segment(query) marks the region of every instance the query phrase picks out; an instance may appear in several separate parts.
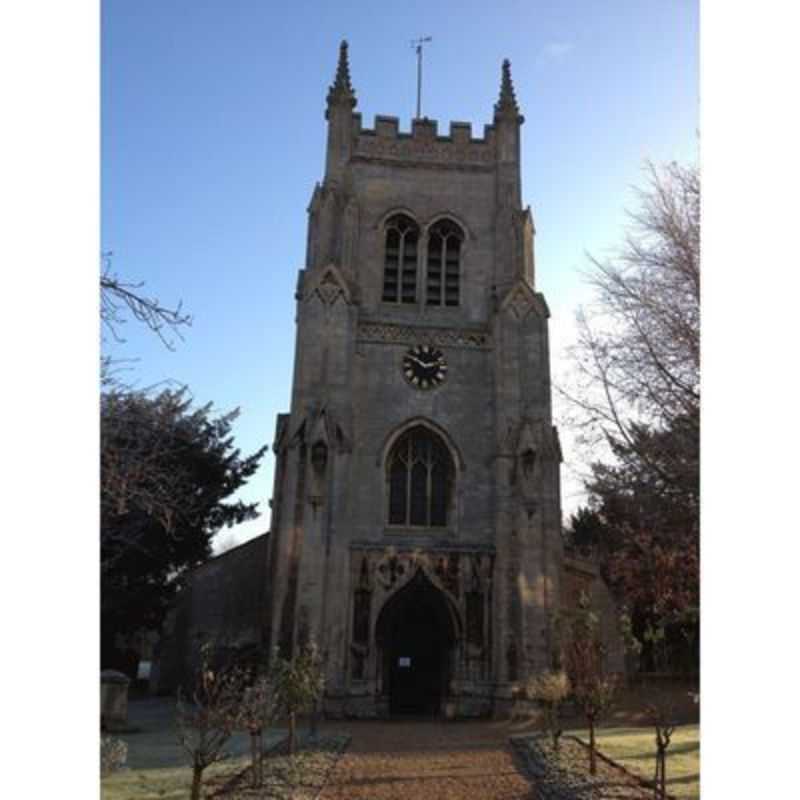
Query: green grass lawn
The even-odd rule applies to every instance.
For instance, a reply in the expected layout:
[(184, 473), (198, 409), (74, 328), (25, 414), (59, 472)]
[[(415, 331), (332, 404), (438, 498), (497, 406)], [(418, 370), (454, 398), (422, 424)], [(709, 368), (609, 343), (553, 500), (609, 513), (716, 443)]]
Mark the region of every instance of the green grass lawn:
[[(653, 780), (655, 767), (655, 733), (653, 728), (643, 727), (621, 727), (596, 730), (597, 745), (600, 752), (645, 779)], [(678, 726), (675, 730), (667, 754), (667, 793), (683, 800), (698, 800), (700, 796), (700, 737), (699, 724)], [(588, 729), (566, 731), (588, 743)]]
[[(114, 735), (128, 744), (127, 768), (101, 779), (101, 800), (185, 800), (189, 797), (192, 775), (187, 755), (178, 742), (175, 720), (175, 701), (164, 698), (147, 698), (130, 702), (128, 718), (133, 731)], [(204, 779), (221, 775), (232, 775), (242, 770), (249, 762), (249, 735), (237, 732), (224, 748), (232, 756), (220, 764), (213, 765), (204, 772)], [(284, 737), (285, 731), (270, 729), (264, 734), (264, 745), (267, 749)]]
[[(190, 793), (192, 773), (189, 767), (163, 767), (146, 769), (125, 769), (103, 779), (101, 783), (101, 800), (186, 800)], [(249, 759), (239, 757), (209, 767), (204, 774), (204, 780), (212, 776), (225, 775), (233, 775), (240, 771), (249, 763)]]

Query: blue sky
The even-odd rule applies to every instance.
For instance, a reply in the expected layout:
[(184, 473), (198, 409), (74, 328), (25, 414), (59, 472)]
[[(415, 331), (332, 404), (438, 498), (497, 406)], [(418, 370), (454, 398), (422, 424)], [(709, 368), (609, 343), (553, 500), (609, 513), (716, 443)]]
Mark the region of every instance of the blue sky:
[[(188, 385), (199, 404), (212, 400), (220, 410), (242, 407), (235, 440), (246, 454), (272, 439), (276, 412), (288, 410), (294, 341), (294, 285), (304, 254), (307, 203), (324, 165), (325, 95), (334, 73), (339, 40), (348, 38), (352, 79), (365, 125), (378, 113), (398, 116), (407, 131), (415, 108), (415, 58), (409, 40), (425, 34), (434, 37), (425, 54), (423, 112), (446, 130), (450, 120), (470, 121), (477, 133), (491, 120), (503, 58), (508, 58), (523, 114), (523, 202), (532, 206), (536, 223), (537, 282), (550, 304), (553, 372), (562, 367), (561, 348), (570, 340), (574, 311), (587, 297), (580, 275), (588, 251), (601, 256), (622, 239), (626, 208), (635, 205), (630, 186), (641, 183), (643, 159), (695, 161), (698, 147), (698, 3), (685, 0), (585, 2), (416, 3), (278, 4), (250, 1), (106, 0), (102, 3), (101, 100), (102, 126), (101, 245), (114, 253), (114, 267), (124, 278), (145, 281), (147, 290), (168, 304), (181, 300), (195, 321), (173, 353), (130, 323), (125, 344), (109, 348), (115, 355), (140, 359), (130, 376), (143, 386), (167, 379)], [(271, 454), (241, 496), (260, 502), (264, 517), (218, 537), (240, 541), (267, 529), (273, 462)], [(579, 500), (578, 485), (571, 478), (569, 431), (561, 431), (565, 442), (564, 509), (569, 513)]]

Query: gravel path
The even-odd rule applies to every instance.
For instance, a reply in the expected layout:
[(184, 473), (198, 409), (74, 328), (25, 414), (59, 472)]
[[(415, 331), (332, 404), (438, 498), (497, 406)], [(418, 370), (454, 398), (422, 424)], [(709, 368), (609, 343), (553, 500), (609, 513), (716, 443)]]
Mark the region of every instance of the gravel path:
[(336, 766), (319, 800), (482, 800), (534, 800), (535, 796), (528, 782), (516, 768), (509, 745), (507, 724), (489, 721), (451, 722), (409, 721), (334, 723), (336, 728), (353, 736), (350, 745)]

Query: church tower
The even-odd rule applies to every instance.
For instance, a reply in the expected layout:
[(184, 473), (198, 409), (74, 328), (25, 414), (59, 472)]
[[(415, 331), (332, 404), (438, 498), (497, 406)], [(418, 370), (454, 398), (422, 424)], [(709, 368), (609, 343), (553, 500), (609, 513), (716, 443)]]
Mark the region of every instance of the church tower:
[(296, 352), (290, 413), (278, 415), (274, 447), (277, 458), (268, 562), (267, 640), (287, 655), (313, 637), (326, 659), (326, 713), (369, 717), (424, 710), (460, 717), (503, 711), (518, 684), (551, 664), (550, 623), (558, 602), (562, 558), (558, 436), (551, 419), (547, 304), (535, 287), (534, 224), (530, 209), (522, 206), (520, 167), (522, 117), (516, 100), (509, 63), (505, 60), (492, 124), (475, 137), (469, 123), (452, 122), (446, 135), (428, 118), (413, 119), (411, 133), (400, 133), (397, 117), (376, 116), (373, 128), (363, 127), (349, 71), (347, 43), (342, 42), (335, 78), (327, 96), (327, 146), (324, 178), (314, 189), (309, 206), (306, 261), (297, 278)]

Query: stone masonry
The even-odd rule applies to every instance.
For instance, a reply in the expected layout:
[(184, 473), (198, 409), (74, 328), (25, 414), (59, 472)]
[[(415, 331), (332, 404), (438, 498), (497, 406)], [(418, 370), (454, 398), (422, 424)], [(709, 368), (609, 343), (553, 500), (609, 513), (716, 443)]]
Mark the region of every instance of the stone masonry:
[[(277, 458), (267, 572), (266, 641), (288, 655), (311, 637), (322, 647), (326, 665), (328, 713), (369, 716), (389, 714), (391, 633), (383, 634), (394, 598), (425, 591), (442, 610), (441, 630), (448, 635), (439, 710), (455, 717), (502, 711), (526, 677), (551, 665), (550, 621), (559, 602), (562, 552), (559, 470), (562, 455), (551, 415), (547, 304), (535, 285), (534, 224), (530, 209), (522, 205), (520, 170), (522, 119), (506, 61), (492, 123), (476, 138), (469, 123), (452, 123), (444, 136), (433, 119), (413, 119), (411, 133), (400, 133), (397, 118), (378, 116), (372, 128), (364, 127), (350, 80), (347, 45), (342, 43), (336, 76), (327, 98), (327, 147), (325, 173), (310, 200), (306, 261), (297, 278), (296, 354), (290, 413), (278, 416), (274, 446)], [(399, 437), (416, 426), (430, 432), (447, 450), (454, 466), (448, 490), (447, 525), (389, 525), (388, 457)], [(388, 221), (400, 213), (419, 228), (414, 301), (384, 302)], [(456, 305), (437, 305), (424, 301), (433, 227), (444, 219), (462, 235)], [(404, 376), (404, 358), (415, 345), (439, 351), (447, 364), (446, 380), (425, 392)]]

